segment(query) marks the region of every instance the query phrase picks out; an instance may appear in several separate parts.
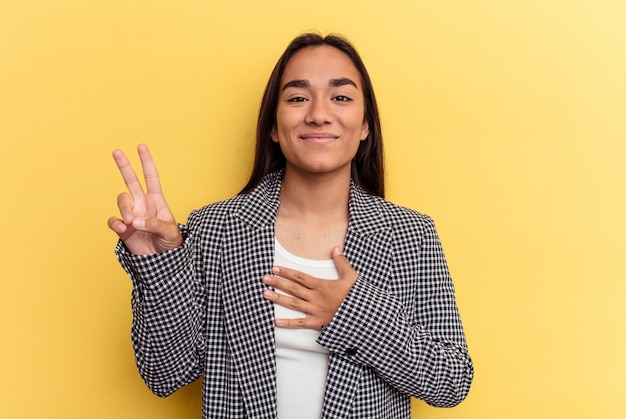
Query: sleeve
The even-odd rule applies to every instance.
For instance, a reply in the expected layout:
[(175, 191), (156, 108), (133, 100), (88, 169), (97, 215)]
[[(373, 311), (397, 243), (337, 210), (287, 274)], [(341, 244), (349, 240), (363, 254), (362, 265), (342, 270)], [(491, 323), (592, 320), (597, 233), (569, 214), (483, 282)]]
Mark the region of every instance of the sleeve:
[(428, 292), (431, 296), (425, 301), (415, 298), (420, 304), (403, 302), (396, 296), (371, 284), (365, 277), (359, 277), (330, 324), (321, 333), (317, 343), (353, 362), (372, 368), (389, 384), (401, 392), (420, 399), (435, 407), (452, 407), (463, 401), (469, 391), (474, 372), (455, 298), (454, 290), (441, 245), (432, 220), (426, 218), (422, 241), (415, 261), (414, 278), (401, 278), (413, 282), (415, 293)]
[(193, 240), (185, 227), (180, 225), (185, 242), (179, 248), (153, 255), (132, 255), (120, 241), (116, 248), (116, 254), (122, 266), (131, 278), (133, 285), (131, 300), (133, 317), (132, 328), (132, 338), (137, 366), (140, 374), (150, 389), (157, 395), (163, 397), (167, 396), (179, 388), (194, 381), (201, 375), (204, 356), (203, 351), (205, 339), (203, 335), (206, 311), (204, 289), (194, 269), (192, 244)]

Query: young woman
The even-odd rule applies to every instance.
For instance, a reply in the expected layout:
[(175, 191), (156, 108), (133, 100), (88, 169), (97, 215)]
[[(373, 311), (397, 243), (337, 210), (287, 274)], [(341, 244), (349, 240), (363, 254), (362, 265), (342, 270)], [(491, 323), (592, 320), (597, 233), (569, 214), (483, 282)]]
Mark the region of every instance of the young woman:
[(112, 153), (130, 193), (117, 197), (121, 218), (109, 218), (109, 227), (119, 235), (118, 258), (133, 281), (133, 338), (138, 368), (147, 385), (158, 395), (165, 396), (203, 375), (203, 416), (207, 418), (410, 418), (410, 397), (417, 397), (432, 405), (450, 407), (464, 400), (474, 375), (444, 255), (432, 219), (412, 210), (393, 205), (384, 199), (382, 140), (376, 102), (369, 76), (356, 50), (342, 37), (305, 34), (292, 41), (277, 63), (265, 91), (259, 116), (255, 162), (249, 182), (237, 196), (192, 212), (186, 226), (177, 224), (162, 194), (156, 168), (146, 145), (138, 148), (146, 184), (145, 193), (123, 152)]

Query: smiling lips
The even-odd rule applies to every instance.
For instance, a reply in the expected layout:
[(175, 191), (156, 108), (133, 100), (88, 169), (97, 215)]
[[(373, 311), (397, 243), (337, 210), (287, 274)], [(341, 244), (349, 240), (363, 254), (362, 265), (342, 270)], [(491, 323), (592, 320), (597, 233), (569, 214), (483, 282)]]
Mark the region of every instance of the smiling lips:
[(339, 136), (333, 134), (322, 132), (316, 132), (314, 133), (310, 133), (301, 135), (300, 138), (308, 142), (320, 144), (328, 143), (336, 140)]

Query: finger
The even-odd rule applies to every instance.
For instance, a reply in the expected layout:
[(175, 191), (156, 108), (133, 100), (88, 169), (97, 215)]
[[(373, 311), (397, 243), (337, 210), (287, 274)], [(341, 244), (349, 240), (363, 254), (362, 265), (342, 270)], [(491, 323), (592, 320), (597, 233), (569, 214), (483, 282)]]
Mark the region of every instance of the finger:
[(162, 194), (161, 186), (159, 177), (157, 169), (148, 147), (144, 144), (140, 144), (138, 147), (138, 151), (140, 158), (143, 170), (144, 178), (146, 182), (146, 188), (149, 193), (155, 193)]
[(124, 153), (120, 150), (115, 150), (113, 153), (113, 157), (128, 189), (132, 196), (136, 199), (142, 199), (144, 194), (143, 189), (128, 159)]
[(340, 279), (346, 278), (350, 279), (355, 280), (358, 275), (352, 267), (345, 256), (342, 251), (340, 247), (335, 247), (332, 251), (332, 258), (335, 264)]
[(301, 329), (306, 328), (319, 330), (320, 326), (315, 325), (311, 319), (307, 318), (296, 318), (292, 319), (276, 319), (274, 324), (278, 327), (292, 329)]
[(298, 297), (303, 300), (308, 300), (309, 296), (307, 288), (292, 281), (280, 278), (276, 276), (266, 275), (262, 278), (264, 283), (282, 291), (292, 296)]
[(117, 204), (124, 223), (127, 224), (131, 224), (134, 218), (133, 211), (134, 203), (132, 198), (126, 193), (118, 194), (117, 200)]
[(283, 267), (274, 266), (272, 269), (272, 273), (281, 277), (289, 280), (310, 289), (312, 286), (314, 281), (313, 277), (296, 270)]
[(304, 313), (306, 313), (307, 302), (300, 299), (278, 293), (271, 290), (265, 290), (263, 293), (264, 298), (284, 307), (297, 311)]
[(115, 217), (110, 217), (108, 220), (108, 227), (120, 236), (124, 234), (127, 231), (128, 227), (123, 221)]

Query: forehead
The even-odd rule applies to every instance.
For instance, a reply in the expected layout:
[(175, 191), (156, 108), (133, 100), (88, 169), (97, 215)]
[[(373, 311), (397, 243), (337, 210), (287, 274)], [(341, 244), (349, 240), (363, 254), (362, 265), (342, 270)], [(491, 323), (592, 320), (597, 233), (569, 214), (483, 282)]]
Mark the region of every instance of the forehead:
[(332, 79), (345, 78), (350, 78), (360, 87), (361, 77), (359, 72), (349, 56), (338, 49), (327, 45), (305, 47), (300, 50), (291, 57), (287, 63), (282, 77), (281, 86), (292, 80), (308, 80), (311, 82), (319, 81), (325, 83)]

